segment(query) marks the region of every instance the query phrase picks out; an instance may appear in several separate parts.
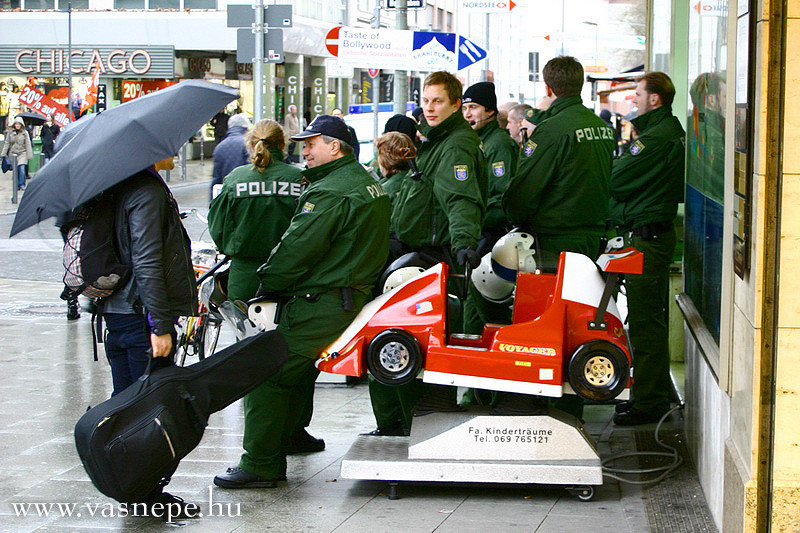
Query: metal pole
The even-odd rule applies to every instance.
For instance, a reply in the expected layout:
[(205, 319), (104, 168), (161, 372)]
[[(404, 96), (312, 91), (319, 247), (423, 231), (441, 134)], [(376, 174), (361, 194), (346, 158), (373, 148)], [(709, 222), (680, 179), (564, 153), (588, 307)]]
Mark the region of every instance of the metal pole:
[(17, 155), (12, 153), (12, 173), (11, 177), (12, 181), (12, 198), (11, 200), (13, 204), (16, 204), (18, 200), (18, 191), (17, 193), (18, 185), (18, 179), (17, 175), (18, 171), (17, 162)]
[[(408, 73), (404, 70), (395, 70), (394, 99), (394, 113), (399, 114), (405, 114), (408, 98)], [(407, 15), (407, 0), (396, 0), (396, 29), (401, 30), (408, 30)]]
[(490, 41), (490, 15), (488, 12), (485, 16), (485, 41), (487, 56), (485, 60), (485, 64), (484, 77), (483, 81), (489, 81), (489, 59), (492, 55), (489, 53)]
[(67, 106), (68, 112), (67, 116), (70, 123), (75, 119), (72, 111), (72, 89), (73, 85), (72, 80), (71, 59), (72, 45), (71, 18), (72, 6), (70, 1), (67, 8), (68, 16), (68, 53), (67, 60), (68, 82), (68, 97)]
[(255, 9), (256, 10), (254, 30), (255, 36), (255, 54), (253, 74), (254, 82), (254, 122), (261, 120), (263, 115), (263, 95), (264, 89), (263, 85), (264, 45), (264, 36), (265, 32), (264, 23), (264, 0), (256, 0)]
[[(372, 78), (373, 108), (373, 141), (378, 138), (379, 125), (378, 127), (379, 120), (380, 86), (380, 69), (375, 78)], [(378, 29), (380, 28), (380, 0), (376, 0), (374, 12), (374, 18), (372, 23), (372, 27)], [(376, 79), (377, 81), (377, 87), (376, 84)]]

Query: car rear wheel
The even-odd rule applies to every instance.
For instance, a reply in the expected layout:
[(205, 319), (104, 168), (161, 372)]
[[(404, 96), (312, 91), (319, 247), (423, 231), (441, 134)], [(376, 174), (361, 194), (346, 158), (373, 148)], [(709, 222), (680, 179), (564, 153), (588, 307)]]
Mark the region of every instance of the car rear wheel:
[(626, 355), (618, 346), (606, 341), (591, 341), (580, 346), (571, 357), (568, 368), (568, 374), (569, 382), (576, 394), (585, 400), (596, 401), (606, 401), (614, 398), (622, 392), (627, 384), (630, 373), (630, 367)]
[(367, 353), (367, 362), (369, 371), (377, 381), (383, 384), (396, 386), (407, 383), (414, 379), (423, 367), (424, 359), (421, 348), (416, 338), (403, 330), (395, 329), (390, 329), (382, 332), (374, 337), (370, 343)]

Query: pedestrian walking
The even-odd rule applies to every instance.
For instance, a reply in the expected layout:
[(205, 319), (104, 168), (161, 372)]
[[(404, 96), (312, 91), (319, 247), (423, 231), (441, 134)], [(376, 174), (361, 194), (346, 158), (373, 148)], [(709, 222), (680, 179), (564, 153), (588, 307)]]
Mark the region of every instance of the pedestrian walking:
[(42, 154), (44, 158), (44, 163), (47, 163), (53, 156), (55, 152), (54, 148), (55, 140), (60, 132), (60, 127), (53, 120), (52, 114), (47, 114), (46, 117), (45, 122), (42, 126), (40, 133), (40, 138), (42, 142)]
[(209, 121), (214, 131), (215, 147), (225, 138), (228, 130), (228, 124), (230, 117), (226, 112), (223, 108)]
[(671, 388), (667, 311), (669, 291), (669, 270), (676, 244), (674, 221), (684, 190), (685, 133), (671, 108), (676, 90), (670, 78), (662, 72), (648, 72), (638, 83), (636, 93), (638, 116), (631, 121), (639, 136), (613, 163), (610, 184), (611, 197), (610, 204), (611, 217), (627, 244), (644, 253), (644, 267), (641, 275), (626, 275), (629, 333), (632, 347), (636, 378), (632, 387), (633, 401), (621, 404), (613, 419), (616, 425), (631, 426), (658, 421), (670, 408), (669, 392)]
[(297, 114), (297, 105), (289, 105), (287, 109), (289, 113), (286, 116), (284, 120), (284, 129), (286, 136), (289, 140), (287, 152), (286, 163), (295, 163), (299, 162), (299, 156), (295, 155), (297, 144), (297, 142), (291, 140), (292, 137), (299, 134), (305, 125), (301, 126), (300, 119)]
[(17, 158), (17, 190), (25, 190), (28, 173), (28, 162), (32, 159), (33, 155), (31, 139), (25, 127), (24, 120), (20, 117), (15, 117), (10, 128), (6, 130), (3, 145), (0, 151), (0, 158), (8, 156), (11, 160), (15, 155)]
[(213, 197), (214, 185), (222, 184), (224, 178), (235, 168), (248, 164), (250, 156), (245, 143), (245, 136), (250, 126), (250, 121), (245, 114), (236, 114), (228, 120), (228, 130), (223, 141), (216, 146), (213, 152), (213, 166), (210, 192)]
[(322, 351), (343, 332), (370, 298), (372, 288), (388, 254), (390, 203), (383, 189), (356, 160), (348, 143), (350, 135), (341, 119), (322, 114), (292, 141), (305, 141), (304, 154), (309, 166), (302, 174), (309, 185), (299, 198), (298, 206), (287, 230), (265, 264), (257, 271), (261, 281), (260, 297), (283, 302), (277, 330), (283, 334), (289, 346), (289, 360), (279, 371), (245, 398), (244, 454), (237, 466), (214, 478), (215, 485), (226, 488), (272, 488), (287, 477), (286, 456), (290, 435), (302, 417), (309, 398), (308, 391), (318, 375), (314, 362)]

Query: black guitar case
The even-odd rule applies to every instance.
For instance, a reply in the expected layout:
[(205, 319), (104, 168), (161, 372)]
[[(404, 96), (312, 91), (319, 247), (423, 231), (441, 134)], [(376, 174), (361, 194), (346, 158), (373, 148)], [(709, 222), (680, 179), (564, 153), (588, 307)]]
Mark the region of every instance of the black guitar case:
[(80, 418), (75, 427), (76, 446), (83, 465), (96, 488), (105, 495), (124, 503), (140, 502), (167, 483), (181, 460), (199, 444), (210, 414), (219, 411), (247, 394), (279, 370), (288, 358), (288, 349), (284, 337), (276, 331), (269, 331), (241, 341), (189, 367), (171, 366), (154, 370), (120, 393), (89, 410)]

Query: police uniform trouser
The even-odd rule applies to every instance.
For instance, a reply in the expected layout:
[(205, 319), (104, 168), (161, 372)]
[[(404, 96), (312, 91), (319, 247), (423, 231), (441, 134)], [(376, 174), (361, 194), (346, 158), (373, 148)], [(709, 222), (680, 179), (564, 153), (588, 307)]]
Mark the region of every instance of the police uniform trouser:
[(671, 389), (667, 310), (669, 287), (669, 270), (677, 238), (673, 227), (668, 231), (650, 240), (634, 235), (626, 238), (630, 245), (644, 253), (644, 266), (642, 275), (626, 274), (629, 333), (633, 349), (634, 381), (632, 389), (635, 408), (644, 412), (657, 413), (665, 412), (670, 406), (669, 393)]
[[(562, 251), (576, 252), (586, 255), (594, 261), (599, 255), (601, 243), (601, 235), (594, 235), (580, 234), (572, 235), (564, 234), (556, 235), (536, 234), (542, 251), (558, 255)], [(575, 395), (565, 395), (560, 398), (550, 402), (551, 406), (572, 415), (581, 420), (583, 413), (583, 400)]]
[[(239, 300), (246, 302), (254, 297), (259, 287), (260, 281), (256, 271), (267, 260), (243, 258), (232, 258), (227, 286), (228, 299), (232, 301)], [(299, 432), (306, 428), (310, 423), (313, 413), (313, 396), (315, 389), (315, 380), (308, 382), (306, 395), (309, 399), (294, 431)]]
[(404, 385), (398, 386), (385, 385), (377, 381), (373, 376), (369, 375), (368, 380), (370, 399), (377, 426), (380, 430), (401, 423), (406, 432), (410, 430), (413, 416), (412, 409), (424, 392), (422, 379), (416, 379)]
[(368, 296), (353, 290), (354, 311), (343, 311), (342, 295), (338, 290), (321, 295), (318, 301), (313, 302), (301, 297), (293, 299), (285, 306), (277, 329), (285, 336), (289, 349), (289, 358), (286, 364), (273, 376), (244, 398), (245, 424), (243, 446), (245, 452), (240, 459), (240, 467), (246, 471), (263, 477), (276, 478), (286, 474), (286, 450), (289, 444), (289, 438), (303, 418), (312, 400), (311, 390), (318, 374), (314, 363), (319, 354), (343, 332), (366, 302)]

